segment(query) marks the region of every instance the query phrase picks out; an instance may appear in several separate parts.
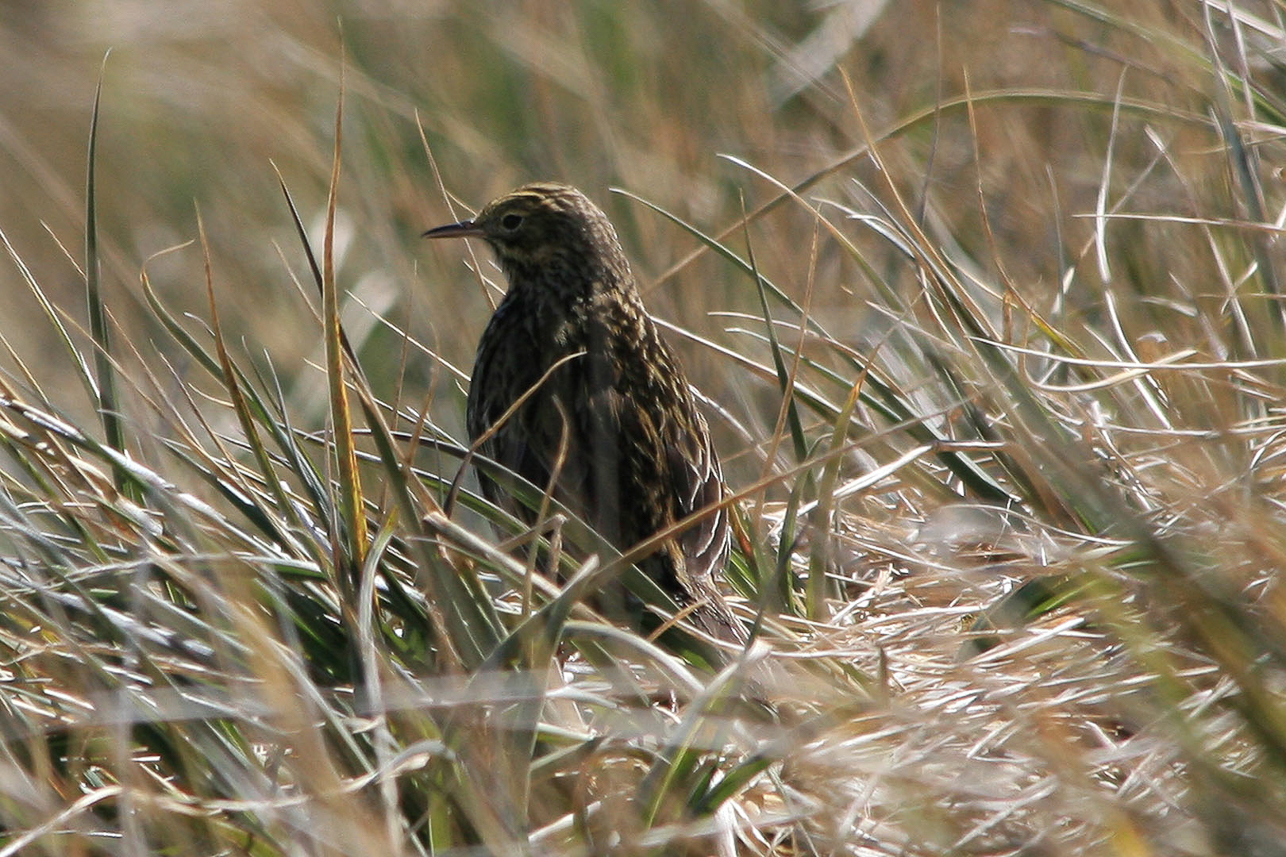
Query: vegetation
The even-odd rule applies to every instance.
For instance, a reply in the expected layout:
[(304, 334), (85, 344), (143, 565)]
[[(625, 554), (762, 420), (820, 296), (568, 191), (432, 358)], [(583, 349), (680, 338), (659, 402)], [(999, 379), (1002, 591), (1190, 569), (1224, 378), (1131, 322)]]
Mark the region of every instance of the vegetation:
[[(1286, 94), (1281, 8), (1271, 3), (1047, 2), (806, 6), (771, 2), (443, 4), (209, 4), (201, 31), (147, 5), (66, 3), (10, 5), (0, 26), (18, 70), (0, 89), (5, 360), (0, 391), (0, 857), (13, 854), (1286, 854), (1286, 509), (1286, 312), (1281, 245)], [(486, 255), (419, 245), (418, 233), (535, 177), (574, 182), (608, 209), (709, 411), (741, 525), (727, 583), (757, 642), (716, 670), (697, 652), (643, 638), (593, 615), (581, 596), (629, 565), (614, 555), (576, 564), (562, 588), (537, 575), (538, 549), (593, 539), (563, 517), (531, 534), (478, 494), (461, 439), (468, 361), (501, 280)], [(88, 103), (105, 47), (101, 97)]]

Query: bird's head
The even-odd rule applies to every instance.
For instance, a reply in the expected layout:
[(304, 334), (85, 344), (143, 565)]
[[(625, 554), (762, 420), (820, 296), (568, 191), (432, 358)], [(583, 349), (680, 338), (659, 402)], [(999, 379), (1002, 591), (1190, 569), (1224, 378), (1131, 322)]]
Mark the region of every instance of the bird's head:
[(630, 282), (629, 267), (614, 229), (604, 213), (582, 193), (571, 186), (554, 183), (537, 183), (523, 186), (490, 202), (472, 219), (428, 230), (422, 235), (427, 238), (480, 237), (492, 247), (512, 284), (530, 281), (548, 283), (563, 290), (581, 283), (620, 287)]

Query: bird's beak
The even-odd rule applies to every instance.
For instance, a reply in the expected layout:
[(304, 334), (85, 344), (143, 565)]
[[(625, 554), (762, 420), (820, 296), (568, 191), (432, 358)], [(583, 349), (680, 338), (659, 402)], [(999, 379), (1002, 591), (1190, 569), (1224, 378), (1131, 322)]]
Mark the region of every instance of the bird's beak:
[(422, 237), (431, 239), (444, 238), (471, 237), (482, 237), (484, 233), (481, 227), (472, 220), (466, 220), (456, 223), (433, 228), (422, 233)]

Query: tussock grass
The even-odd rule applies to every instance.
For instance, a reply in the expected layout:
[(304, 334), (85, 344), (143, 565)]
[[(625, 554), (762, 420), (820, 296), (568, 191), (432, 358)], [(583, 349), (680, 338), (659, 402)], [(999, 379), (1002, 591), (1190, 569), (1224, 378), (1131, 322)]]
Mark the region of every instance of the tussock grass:
[[(1129, 12), (1072, 2), (1032, 5), (1019, 20), (983, 3), (968, 20), (911, 4), (864, 23), (837, 5), (807, 26), (784, 10), (704, 8), (674, 49), (690, 63), (684, 80), (720, 84), (723, 160), (683, 187), (691, 151), (712, 152), (692, 86), (669, 109), (643, 76), (659, 18), (599, 6), (493, 21), (459, 10), (426, 27), (443, 39), (476, 38), (512, 62), (472, 78), (461, 54), (442, 53), (437, 100), (417, 118), (383, 76), (376, 19), (347, 24), (353, 63), (325, 157), (298, 136), (322, 180), (272, 182), (278, 245), (251, 224), (230, 243), (228, 221), (168, 227), (192, 243), (137, 262), (127, 300), (100, 286), (126, 255), (108, 220), (120, 216), (101, 119), (90, 132), (84, 252), (69, 252), (90, 288), (88, 325), (15, 241), (4, 241), (17, 281), (52, 334), (38, 355), (9, 338), (0, 401), (0, 854), (1281, 854), (1286, 836), (1286, 608), (1282, 598), (1283, 364), (1281, 25), (1268, 6), (1139, 4)], [(613, 174), (626, 192), (604, 198), (630, 244), (653, 247), (649, 300), (687, 354), (728, 460), (740, 533), (727, 582), (757, 641), (744, 653), (680, 635), (663, 646), (594, 616), (583, 594), (618, 577), (663, 613), (675, 609), (619, 555), (583, 556), (595, 536), (560, 510), (532, 533), (475, 493), (459, 417), (471, 332), (450, 293), (427, 302), (431, 330), (388, 290), (400, 262), (366, 265), (385, 248), (426, 257), (423, 279), (466, 280), (395, 237), (449, 218), (376, 209), (438, 163), (446, 186), (473, 201), (489, 195), (477, 170), (536, 119), (563, 131), (561, 158), (592, 141), (558, 91), (515, 115), (515, 91), (533, 80), (603, 106), (615, 96), (636, 107), (580, 179)], [(704, 31), (717, 32), (762, 85), (733, 85), (701, 48)], [(312, 349), (255, 338), (290, 306)], [(486, 296), (496, 273), (481, 255), (467, 262)], [(534, 573), (552, 551), (567, 577), (561, 586)], [(489, 87), (497, 112), (469, 117), (468, 100)], [(532, 166), (515, 159), (495, 172), (510, 185)], [(110, 117), (118, 99), (109, 84), (95, 115)], [(534, 164), (555, 173), (559, 159), (528, 152)], [(907, 40), (910, 23), (943, 34)], [(645, 152), (639, 120), (659, 141)]]

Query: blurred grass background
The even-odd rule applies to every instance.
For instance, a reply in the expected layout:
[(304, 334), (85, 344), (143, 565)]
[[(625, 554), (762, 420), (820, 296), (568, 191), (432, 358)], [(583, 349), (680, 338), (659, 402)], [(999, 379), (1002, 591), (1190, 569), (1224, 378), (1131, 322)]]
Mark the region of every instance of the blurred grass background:
[[(1141, 36), (1056, 3), (799, 3), (298, 3), (90, 4), (54, 2), (4, 4), (1, 162), (6, 184), (0, 215), (12, 243), (62, 307), (76, 307), (79, 278), (47, 230), (69, 249), (81, 245), (85, 140), (94, 82), (107, 49), (100, 151), (101, 224), (111, 308), (125, 330), (145, 334), (149, 322), (137, 296), (140, 266), (153, 254), (193, 238), (197, 206), (206, 221), (221, 302), (232, 324), (291, 368), (317, 353), (312, 321), (285, 282), (278, 246), (293, 236), (271, 165), (278, 165), (312, 227), (318, 226), (328, 176), (342, 24), (350, 90), (339, 215), (344, 286), (465, 368), (489, 309), (455, 259), (417, 243), (418, 231), (451, 219), (420, 142), (417, 114), (449, 193), (473, 208), (526, 179), (556, 178), (581, 186), (613, 216), (645, 281), (694, 250), (694, 240), (608, 187), (628, 189), (710, 231), (721, 231), (776, 191), (718, 155), (734, 154), (790, 185), (834, 166), (864, 142), (856, 111), (877, 134), (934, 105), (938, 96), (1005, 87), (1094, 92), (1106, 101), (1096, 110), (1039, 99), (978, 108), (976, 138), (960, 108), (901, 128), (882, 152), (891, 164), (921, 178), (927, 211), (982, 265), (997, 257), (1020, 288), (1043, 298), (1079, 258), (1091, 225), (1068, 214), (1090, 209), (1100, 182), (1113, 95), (1124, 72), (1123, 94), (1181, 110), (1199, 109), (1211, 86), (1191, 64), (1176, 81), (1167, 70), (1193, 58), (1150, 47), (1158, 38), (1185, 37), (1196, 22), (1162, 4), (1140, 4), (1128, 17)], [(711, 333), (710, 310), (755, 310), (745, 290), (730, 287), (727, 267), (705, 257), (648, 294), (656, 314)], [(813, 218), (784, 208), (754, 225), (757, 262), (798, 296), (807, 281)], [(822, 244), (813, 307), (855, 345), (883, 325), (850, 295), (854, 268), (835, 247)], [(12, 268), (0, 272), (8, 304), (2, 330), (21, 354), (50, 356), (50, 338)], [(150, 262), (151, 281), (180, 310), (203, 308), (199, 254), (190, 248)], [(1168, 129), (1198, 184), (1223, 177), (1219, 155), (1201, 157), (1197, 129), (1175, 122)], [(852, 202), (852, 176), (870, 177), (862, 159), (814, 188), (816, 196)], [(1121, 134), (1115, 154), (1124, 175), (1153, 156), (1141, 134)], [(723, 401), (747, 394), (688, 355), (699, 383)], [(1171, 178), (1156, 176), (1135, 194), (1141, 207), (1179, 192)], [(399, 351), (379, 336), (363, 352), (372, 361)], [(837, 73), (842, 68), (853, 80), (855, 104)], [(60, 361), (33, 360), (35, 367), (56, 372)]]
[[(1283, 481), (1282, 142), (1286, 120), (1281, 5), (1273, 2), (550, 2), (45, 2), (0, 3), (0, 231), (51, 302), (84, 327), (85, 156), (94, 86), (104, 67), (94, 200), (134, 475), (123, 480), (71, 359), (17, 264), (1, 264), (5, 547), (0, 597), (0, 854), (237, 853), (1285, 854), (1286, 758)], [(316, 443), (333, 393), (309, 270), (272, 165), (280, 170), (316, 248), (322, 245), (342, 66), (346, 105), (334, 242), (344, 325), (364, 374), (353, 381), (394, 429), (412, 432), (421, 406), (442, 449), (461, 434), (464, 376), (495, 297), (460, 250), (423, 245), (416, 236), (529, 179), (576, 183), (608, 211), (711, 412), (734, 491), (767, 480), (741, 500), (750, 547), (730, 573), (745, 618), (762, 605), (778, 671), (756, 679), (779, 706), (771, 726), (738, 712), (654, 651), (582, 620), (550, 619), (565, 649), (485, 647), (517, 626), (520, 569), (438, 516), (456, 459), (420, 454), (425, 492), (402, 487), (396, 457), (363, 439), (372, 543), (360, 545), (328, 479), (343, 465)], [(241, 377), (214, 360), (197, 210), (204, 225), (223, 340)], [(142, 270), (196, 342), (184, 345), (144, 297)], [(601, 643), (633, 671), (606, 668), (586, 642)], [(543, 672), (577, 648), (568, 677)], [(233, 410), (242, 395), (265, 407), (250, 418)], [(554, 695), (528, 708), (529, 680)], [(726, 258), (752, 252), (758, 278)], [(640, 199), (716, 239), (702, 240)]]

